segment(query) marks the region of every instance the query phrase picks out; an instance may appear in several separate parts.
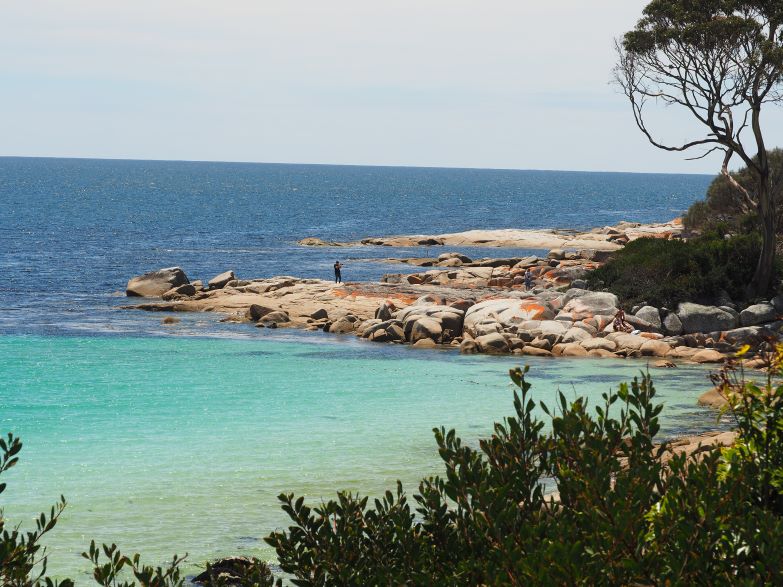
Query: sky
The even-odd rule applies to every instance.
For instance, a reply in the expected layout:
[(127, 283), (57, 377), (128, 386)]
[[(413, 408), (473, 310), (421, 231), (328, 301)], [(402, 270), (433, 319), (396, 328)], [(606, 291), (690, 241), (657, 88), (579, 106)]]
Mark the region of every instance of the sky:
[[(613, 40), (636, 24), (646, 0), (562, 0), (550, 3), (513, 0), (209, 0), (4, 0), (0, 5), (0, 155), (387, 165), (653, 172), (717, 173), (720, 157), (695, 161), (653, 148), (635, 127), (627, 99), (609, 83), (615, 59)], [(699, 132), (682, 113), (671, 110), (659, 123), (660, 135), (677, 141)], [(783, 132), (783, 113), (776, 111), (765, 119), (770, 136)]]

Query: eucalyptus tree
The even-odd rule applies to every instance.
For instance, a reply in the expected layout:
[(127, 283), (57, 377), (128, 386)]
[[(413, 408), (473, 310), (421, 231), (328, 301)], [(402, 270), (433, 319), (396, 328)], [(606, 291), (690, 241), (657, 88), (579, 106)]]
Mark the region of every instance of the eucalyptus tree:
[[(655, 147), (672, 152), (701, 151), (691, 159), (702, 158), (718, 150), (723, 153), (721, 172), (746, 205), (758, 213), (763, 242), (753, 277), (747, 288), (748, 296), (761, 295), (768, 291), (773, 276), (779, 187), (771, 173), (762, 118), (762, 106), (780, 102), (783, 71), (783, 0), (653, 0), (646, 7), (637, 25), (617, 42), (618, 62), (615, 71), (615, 80), (629, 99), (636, 125)], [(676, 106), (697, 122), (698, 131), (688, 139), (680, 142), (670, 142), (653, 132), (655, 106)], [(738, 158), (748, 169), (752, 181), (741, 183), (728, 171), (733, 158)]]

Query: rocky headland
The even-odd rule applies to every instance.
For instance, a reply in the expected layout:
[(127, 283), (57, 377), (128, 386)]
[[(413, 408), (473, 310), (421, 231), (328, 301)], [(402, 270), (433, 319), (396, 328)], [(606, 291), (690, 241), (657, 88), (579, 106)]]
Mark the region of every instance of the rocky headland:
[(302, 246), (323, 246), (334, 247), (367, 245), (397, 247), (429, 246), (519, 248), (564, 249), (592, 249), (604, 251), (612, 251), (618, 249), (631, 240), (642, 237), (663, 238), (671, 238), (679, 236), (684, 229), (679, 218), (666, 223), (650, 224), (622, 222), (610, 227), (595, 228), (589, 231), (579, 231), (564, 229), (536, 230), (509, 229), (475, 230), (435, 235), (407, 235), (383, 237), (371, 237), (351, 242), (340, 242), (324, 240), (317, 237), (309, 237), (298, 241)]
[[(613, 293), (587, 290), (586, 273), (604, 263), (610, 253), (601, 248), (571, 250), (553, 249), (545, 256), (473, 260), (458, 252), (443, 253), (436, 258), (404, 260), (428, 269), (418, 274), (385, 274), (380, 281), (337, 284), (321, 280), (285, 276), (263, 279), (240, 279), (230, 270), (206, 282), (191, 282), (180, 268), (164, 269), (130, 279), (126, 295), (156, 299), (123, 307), (150, 311), (219, 312), (229, 321), (246, 321), (265, 328), (291, 327), (354, 335), (373, 342), (404, 343), (427, 348), (457, 348), (463, 353), (506, 353), (545, 357), (650, 357), (655, 367), (675, 367), (677, 362), (720, 363), (746, 344), (750, 346), (748, 366), (761, 366), (761, 358), (754, 358), (783, 330), (783, 296), (740, 308), (728, 301), (717, 307), (684, 302), (676, 308), (659, 308), (641, 303), (625, 315), (632, 332), (615, 332), (611, 322), (621, 303)], [(623, 224), (577, 235), (595, 235), (597, 243), (620, 243), (652, 234), (662, 238), (678, 238), (678, 222), (654, 225)], [(533, 276), (532, 288), (525, 287), (525, 271)]]

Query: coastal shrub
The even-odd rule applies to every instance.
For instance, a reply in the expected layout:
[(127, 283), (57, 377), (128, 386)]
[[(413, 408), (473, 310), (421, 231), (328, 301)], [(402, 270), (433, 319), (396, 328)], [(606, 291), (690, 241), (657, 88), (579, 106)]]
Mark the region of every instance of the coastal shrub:
[[(22, 532), (18, 526), (10, 526), (0, 506), (0, 587), (75, 587), (71, 579), (55, 579), (47, 575), (47, 557), (45, 548), (41, 544), (42, 539), (55, 528), (66, 505), (65, 497), (61, 497), (49, 514), (41, 513), (35, 520), (36, 530)], [(81, 555), (91, 563), (94, 583), (106, 587), (183, 587), (185, 580), (180, 569), (185, 557), (174, 556), (168, 564), (156, 567), (142, 564), (139, 553), (129, 556), (124, 555), (115, 544), (98, 546), (92, 541), (88, 551)], [(225, 574), (211, 573), (211, 566), (207, 564), (206, 579), (203, 583), (204, 587), (220, 587), (236, 583), (249, 587), (270, 587), (281, 584), (274, 578), (265, 562), (251, 558), (247, 563), (234, 577), (234, 583), (227, 579)], [(0, 437), (0, 476), (17, 464), (22, 447), (21, 439), (9, 433), (6, 438)], [(4, 492), (7, 486), (3, 481), (0, 485), (0, 495)]]
[[(561, 393), (556, 410), (539, 405), (547, 413), (550, 427), (534, 415), (536, 404), (524, 371), (513, 370), (515, 416), (496, 424), (493, 435), (472, 448), (452, 431), (434, 430), (445, 475), (424, 479), (410, 498), (400, 486), (370, 503), (367, 497), (344, 493), (313, 508), (288, 493), (279, 497), (293, 524), (288, 530), (275, 532), (266, 539), (276, 550), (280, 565), (296, 585), (638, 585), (700, 584), (721, 585), (781, 584), (783, 580), (783, 520), (780, 507), (783, 487), (783, 388), (769, 378), (766, 385), (724, 385), (740, 437), (733, 449), (701, 453), (699, 460), (677, 455), (665, 464), (661, 458), (670, 446), (654, 444), (661, 407), (655, 403), (655, 387), (647, 374), (605, 396), (593, 414), (583, 398), (569, 403)], [(778, 376), (783, 349), (777, 349), (774, 373)], [(548, 483), (557, 491), (555, 499), (544, 494)]]
[[(671, 448), (667, 443), (656, 444), (661, 410), (651, 378), (647, 373), (605, 395), (593, 411), (582, 397), (569, 402), (561, 392), (553, 408), (535, 400), (525, 369), (512, 369), (514, 415), (495, 425), (493, 434), (474, 445), (464, 443), (453, 430), (433, 430), (445, 473), (424, 479), (410, 498), (400, 483), (377, 500), (345, 492), (313, 508), (289, 493), (279, 497), (293, 524), (286, 530), (274, 532), (265, 539), (275, 548), (285, 580), (300, 586), (343, 585), (669, 585), (682, 584), (737, 585), (783, 584), (783, 344), (769, 358), (770, 367), (762, 385), (744, 381), (741, 366), (729, 364), (715, 376), (739, 435), (732, 448), (700, 452), (697, 459), (680, 455), (665, 459)], [(92, 544), (84, 556), (92, 563), (94, 581), (107, 587), (181, 587), (181, 557), (158, 569), (140, 564), (139, 556), (126, 557), (114, 546)], [(41, 535), (53, 528), (61, 510), (58, 506), (26, 540), (4, 529), (0, 549), (1, 585), (57, 585), (45, 576), (44, 556), (37, 547)], [(281, 586), (284, 578), (273, 578), (267, 566), (259, 562), (235, 579), (218, 574), (208, 579), (207, 585)], [(11, 435), (1, 445), (0, 474), (15, 464), (22, 444)]]
[[(726, 230), (736, 233), (745, 233), (760, 229), (760, 224), (753, 192), (755, 188), (753, 176), (746, 165), (730, 175), (751, 194), (751, 201), (747, 201), (725, 176), (721, 174), (715, 177), (708, 188), (705, 199), (697, 201), (689, 208), (683, 218), (685, 228), (690, 231), (706, 231), (718, 229)], [(773, 194), (778, 200), (783, 187), (783, 149), (776, 148), (767, 152), (771, 175), (770, 185)], [(778, 233), (783, 227), (783, 210), (778, 210)], [(754, 157), (754, 161), (758, 163), (758, 157)]]
[[(65, 498), (61, 496), (60, 500), (51, 509), (49, 514), (42, 513), (36, 518), (36, 530), (22, 532), (18, 526), (10, 526), (0, 507), (0, 587), (74, 587), (74, 582), (70, 579), (57, 580), (47, 575), (47, 554), (40, 541), (53, 530), (66, 506)], [(92, 542), (88, 553), (82, 553), (93, 565), (93, 577), (96, 583), (108, 587), (131, 587), (137, 584), (141, 587), (181, 587), (185, 581), (180, 576), (179, 566), (184, 559), (175, 556), (169, 565), (155, 568), (141, 564), (139, 554), (129, 557), (122, 554), (115, 545), (98, 547)], [(0, 437), (0, 474), (4, 473), (17, 464), (22, 447), (21, 439), (9, 433), (6, 438)], [(6, 483), (0, 483), (0, 495), (6, 490)], [(129, 576), (139, 582), (125, 580)]]
[(616, 252), (608, 262), (588, 275), (588, 285), (593, 289), (606, 289), (616, 294), (625, 306), (629, 307), (644, 302), (655, 306), (675, 309), (678, 303), (685, 301), (712, 304), (721, 290), (726, 291), (733, 300), (745, 299), (745, 290), (753, 275), (761, 244), (761, 238), (755, 233), (727, 237), (715, 231), (686, 241), (642, 238), (630, 242), (622, 249)]
[[(0, 508), (0, 586), (36, 587), (44, 585), (48, 586), (73, 587), (73, 582), (69, 580), (57, 581), (46, 577), (47, 559), (45, 551), (41, 544), (41, 539), (54, 528), (66, 505), (65, 499), (61, 497), (59, 502), (51, 508), (49, 515), (42, 513), (36, 520), (36, 527), (35, 531), (21, 532), (18, 527), (9, 526)], [(0, 437), (0, 475), (17, 465), (22, 444), (18, 438), (9, 433), (6, 438)], [(6, 483), (0, 483), (0, 495), (6, 490)]]

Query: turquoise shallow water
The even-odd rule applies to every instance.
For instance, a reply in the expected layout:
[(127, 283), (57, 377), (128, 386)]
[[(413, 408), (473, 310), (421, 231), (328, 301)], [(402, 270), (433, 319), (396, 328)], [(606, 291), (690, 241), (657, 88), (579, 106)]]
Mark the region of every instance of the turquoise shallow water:
[[(652, 222), (670, 220), (706, 192), (710, 176), (491, 170), (0, 158), (0, 432), (15, 431), (25, 442), (21, 464), (9, 474), (10, 487), (0, 501), (10, 519), (28, 524), (63, 492), (71, 504), (51, 540), (53, 571), (83, 578), (82, 552), (93, 538), (143, 552), (149, 562), (159, 563), (176, 553), (190, 552), (189, 573), (196, 563), (224, 554), (248, 553), (272, 558), (261, 537), (288, 522), (275, 501), (278, 493), (291, 490), (315, 502), (340, 488), (376, 494), (401, 478), (411, 492), (422, 476), (440, 471), (430, 428), (441, 425), (456, 427), (467, 442), (474, 442), (512, 409), (506, 370), (519, 364), (514, 358), (462, 357), (452, 352), (428, 352), (325, 335), (259, 330), (245, 324), (223, 324), (215, 314), (182, 315), (176, 327), (162, 326), (159, 315), (118, 310), (128, 278), (159, 267), (180, 265), (192, 279), (207, 279), (230, 268), (243, 278), (290, 274), (306, 277), (329, 277), (335, 259), (345, 262), (345, 280), (377, 280), (384, 272), (415, 271), (413, 266), (377, 263), (387, 256), (430, 256), (444, 251), (423, 247), (392, 251), (384, 247), (301, 247), (296, 242), (307, 235), (345, 241), (380, 235), (451, 232), (479, 228), (587, 228), (629, 220)], [(531, 360), (536, 396), (551, 401), (558, 383), (566, 393), (597, 396), (619, 381), (633, 376), (643, 363)], [(714, 415), (694, 407), (696, 397), (708, 384), (704, 369), (688, 367), (660, 373), (661, 396), (668, 403), (663, 422), (669, 434), (714, 425)], [(460, 249), (470, 256), (524, 256), (527, 250)]]
[[(52, 571), (82, 578), (85, 566), (78, 555), (91, 541), (114, 541), (128, 551), (142, 551), (149, 562), (160, 563), (174, 553), (190, 552), (188, 571), (195, 571), (195, 564), (220, 555), (242, 553), (274, 557), (260, 538), (288, 522), (276, 503), (276, 494), (290, 490), (314, 502), (340, 488), (377, 494), (400, 478), (411, 492), (420, 477), (440, 471), (431, 428), (437, 426), (455, 427), (469, 443), (490, 432), (492, 422), (512, 412), (507, 370), (521, 362), (511, 357), (466, 357), (444, 351), (429, 352), (319, 335), (290, 337), (286, 340), (161, 337), (69, 337), (7, 336), (0, 338), (0, 430), (20, 434), (25, 444), (20, 465), (8, 473), (9, 488), (2, 499), (9, 519), (32, 525), (32, 517), (64, 493), (70, 504), (50, 542)], [(551, 402), (559, 386), (570, 398), (578, 392), (596, 400), (614, 384), (632, 378), (644, 364), (627, 361), (528, 359), (536, 398)], [(704, 367), (682, 367), (660, 373), (659, 397), (666, 405), (663, 421), (666, 435), (715, 425), (714, 415), (695, 407), (696, 397), (709, 385)]]

